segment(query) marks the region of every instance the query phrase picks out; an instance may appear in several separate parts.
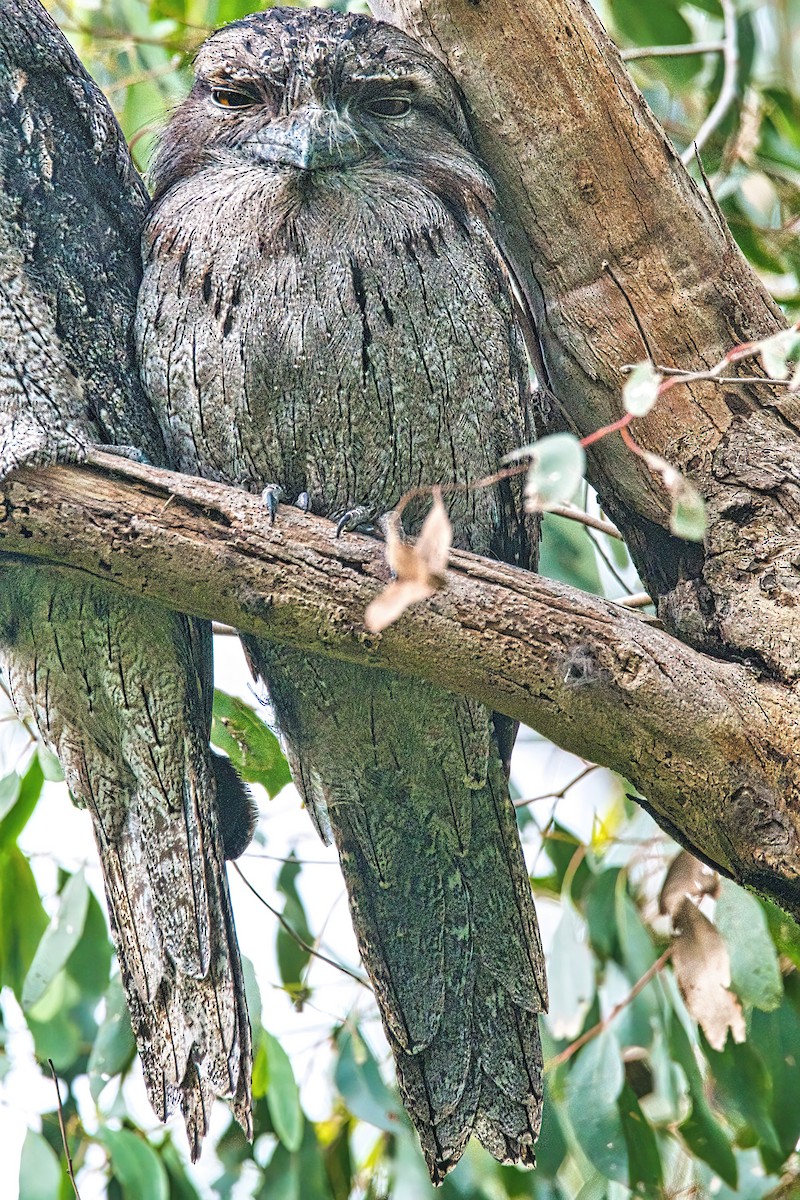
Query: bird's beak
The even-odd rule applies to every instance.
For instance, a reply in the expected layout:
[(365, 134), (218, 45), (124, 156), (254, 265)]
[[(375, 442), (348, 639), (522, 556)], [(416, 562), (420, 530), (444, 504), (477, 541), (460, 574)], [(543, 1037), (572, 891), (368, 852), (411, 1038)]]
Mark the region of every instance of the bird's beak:
[(260, 162), (289, 167), (304, 171), (314, 171), (348, 166), (364, 157), (362, 145), (348, 122), (336, 110), (316, 105), (303, 105), (284, 118), (275, 120), (260, 133), (253, 146), (254, 151)]

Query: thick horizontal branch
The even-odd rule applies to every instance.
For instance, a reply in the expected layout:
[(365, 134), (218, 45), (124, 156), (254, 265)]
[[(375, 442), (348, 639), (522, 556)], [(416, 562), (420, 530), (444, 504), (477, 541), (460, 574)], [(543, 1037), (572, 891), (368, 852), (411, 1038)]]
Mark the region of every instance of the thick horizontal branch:
[(703, 656), (619, 606), (531, 573), (455, 551), (446, 585), (432, 600), (410, 611), (380, 636), (367, 633), (362, 619), (365, 608), (389, 577), (381, 543), (355, 534), (336, 540), (332, 523), (289, 507), (281, 508), (273, 527), (261, 502), (245, 492), (97, 453), (83, 466), (17, 472), (3, 484), (0, 542), (2, 551), (85, 572), (106, 584), (254, 634), (418, 677), (471, 696), (533, 727), (563, 747), (616, 770), (636, 784), (659, 821), (714, 865), (799, 911), (797, 781), (786, 764), (798, 761), (797, 747), (776, 741), (799, 726), (796, 700), (787, 688), (757, 681), (745, 668)]

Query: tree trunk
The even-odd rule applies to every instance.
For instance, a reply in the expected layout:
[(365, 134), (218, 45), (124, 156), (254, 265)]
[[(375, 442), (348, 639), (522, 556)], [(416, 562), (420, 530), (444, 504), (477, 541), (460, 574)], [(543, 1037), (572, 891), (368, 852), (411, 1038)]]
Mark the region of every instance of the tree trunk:
[[(620, 366), (652, 356), (656, 363), (690, 369), (709, 367), (732, 345), (764, 337), (784, 326), (781, 314), (743, 258), (712, 201), (694, 185), (589, 5), (583, 0), (380, 0), (375, 6), (444, 59), (466, 93), (481, 153), (498, 183), (520, 278), (535, 318), (549, 385), (557, 398), (547, 425), (586, 434), (622, 416)], [(703, 551), (668, 534), (669, 501), (657, 477), (614, 436), (605, 438), (589, 449), (589, 478), (621, 530), (665, 622), (679, 637), (722, 657), (740, 659), (788, 682), (800, 676), (800, 626), (792, 613), (800, 598), (797, 519), (800, 494), (791, 464), (800, 462), (799, 401), (769, 386), (704, 383), (671, 389), (633, 429), (640, 445), (666, 459), (692, 479), (708, 502), (709, 526)]]

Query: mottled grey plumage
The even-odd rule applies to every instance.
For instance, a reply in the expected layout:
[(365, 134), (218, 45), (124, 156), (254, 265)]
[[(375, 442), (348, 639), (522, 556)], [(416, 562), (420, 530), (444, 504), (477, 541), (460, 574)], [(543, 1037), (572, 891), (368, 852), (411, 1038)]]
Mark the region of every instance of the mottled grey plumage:
[[(142, 377), (180, 469), (258, 490), (278, 482), (289, 496), (308, 491), (314, 511), (333, 517), (361, 503), (386, 511), (414, 484), (474, 479), (495, 469), (503, 453), (530, 440), (526, 417), (527, 366), (492, 218), (493, 185), (475, 158), (458, 91), (444, 68), (401, 32), (367, 18), (279, 8), (241, 21), (213, 35), (197, 56), (195, 85), (166, 132), (155, 170), (156, 202), (146, 225), (137, 332)], [(299, 786), (322, 832), (332, 831), (340, 853), (362, 956), (373, 981), (405, 1098), (436, 1181), (458, 1160), (472, 1132), (500, 1159), (531, 1162), (541, 1114), (541, 1059), (536, 1014), (547, 1005), (542, 953), (503, 763), (514, 728), (475, 703), (420, 683), (262, 642), (247, 641), (250, 661), (269, 687)], [(454, 494), (449, 506), (457, 545), (514, 562), (531, 562), (531, 531), (512, 486)], [(419, 522), (420, 511), (405, 510), (410, 532)]]
[[(121, 593), (82, 574), (3, 554), (0, 558), (0, 652), (18, 710), (31, 712), (45, 743), (58, 755), (75, 801), (91, 813), (104, 877), (111, 924), (150, 1100), (161, 1120), (181, 1106), (193, 1155), (197, 1156), (215, 1094), (229, 1098), (244, 1129), (250, 1128), (250, 1037), (239, 956), (230, 908), (215, 793), (240, 804), (242, 787), (208, 750), (212, 695), (210, 626)], [(146, 200), (111, 111), (46, 13), (10, 0), (0, 7), (0, 477), (18, 466), (81, 459), (90, 443), (135, 444), (155, 463), (167, 463), (165, 446), (133, 368), (130, 332), (139, 273), (137, 236)]]

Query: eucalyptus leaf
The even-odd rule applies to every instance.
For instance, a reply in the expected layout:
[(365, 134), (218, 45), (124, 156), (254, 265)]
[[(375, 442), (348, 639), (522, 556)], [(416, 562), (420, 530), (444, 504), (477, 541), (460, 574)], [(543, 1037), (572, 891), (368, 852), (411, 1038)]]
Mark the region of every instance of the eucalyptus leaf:
[(40, 1000), (48, 986), (64, 966), (78, 943), (83, 930), (89, 903), (89, 891), (83, 871), (79, 871), (69, 878), (60, 895), (58, 907), (37, 948), (23, 986), (21, 1003), (24, 1010), (29, 1010)]
[(672, 494), (672, 506), (670, 518), (670, 530), (676, 536), (692, 542), (702, 542), (705, 536), (707, 525), (707, 515), (705, 501), (697, 489), (685, 478), (681, 477)]
[(510, 461), (522, 454), (530, 454), (531, 462), (525, 481), (525, 500), (529, 510), (545, 510), (549, 507), (570, 502), (573, 498), (583, 480), (586, 464), (585, 452), (580, 442), (574, 435), (567, 433), (557, 433), (542, 438), (524, 451), (507, 457)]
[(553, 1037), (559, 1039), (571, 1039), (579, 1035), (595, 994), (595, 977), (594, 960), (588, 942), (585, 923), (569, 901), (563, 901), (561, 919), (554, 934), (548, 965), (548, 977), (551, 1000), (550, 1011), (546, 1019), (548, 1027)]
[(715, 925), (726, 941), (730, 962), (731, 986), (744, 1003), (766, 1011), (779, 1007), (783, 997), (783, 983), (776, 951), (762, 906), (756, 898), (730, 880), (723, 880), (715, 914)]
[(624, 1128), (617, 1101), (624, 1085), (624, 1075), (620, 1047), (612, 1031), (604, 1030), (578, 1052), (568, 1078), (567, 1109), (574, 1134), (589, 1162), (608, 1179), (627, 1184), (629, 1175), (629, 1160)]
[(271, 798), (292, 780), (289, 768), (276, 736), (250, 706), (238, 698), (216, 689), (213, 704), (212, 743), (227, 754), (244, 782), (262, 784)]
[(788, 329), (779, 332), (761, 343), (759, 354), (764, 369), (770, 378), (776, 380), (782, 380), (788, 378), (791, 370), (790, 363), (797, 363), (800, 358), (800, 332), (793, 329)]
[(21, 1001), (23, 984), (48, 921), (46, 913), (42, 905), (30, 865), (16, 844), (12, 843), (4, 852), (0, 852), (0, 987), (9, 985), (18, 1001)]
[(622, 389), (622, 400), (625, 411), (637, 417), (645, 416), (657, 401), (662, 377), (660, 373), (656, 371), (651, 362), (647, 361), (636, 364), (628, 375)]
[(92, 1097), (96, 1101), (105, 1085), (112, 1077), (121, 1073), (132, 1061), (135, 1051), (135, 1044), (124, 991), (120, 977), (116, 975), (111, 981), (105, 994), (105, 1015), (96, 1035), (90, 1054), (87, 1069)]
[(342, 1029), (337, 1038), (338, 1057), (334, 1077), (336, 1086), (354, 1116), (389, 1133), (395, 1133), (407, 1120), (397, 1098), (388, 1088), (381, 1077), (376, 1061), (357, 1030)]
[(299, 1093), (290, 1061), (285, 1051), (276, 1038), (265, 1030), (262, 1043), (266, 1057), (266, 1097), (270, 1115), (277, 1135), (289, 1152), (295, 1152), (300, 1148), (303, 1138), (304, 1117), (300, 1106)]
[(18, 1200), (54, 1200), (59, 1196), (63, 1177), (60, 1162), (52, 1148), (42, 1135), (28, 1129), (22, 1149), (19, 1174), (19, 1189)]
[(127, 1129), (114, 1130), (105, 1127), (100, 1129), (97, 1136), (108, 1152), (113, 1177), (120, 1183), (125, 1200), (169, 1200), (169, 1182), (167, 1172), (154, 1148), (141, 1136)]

